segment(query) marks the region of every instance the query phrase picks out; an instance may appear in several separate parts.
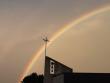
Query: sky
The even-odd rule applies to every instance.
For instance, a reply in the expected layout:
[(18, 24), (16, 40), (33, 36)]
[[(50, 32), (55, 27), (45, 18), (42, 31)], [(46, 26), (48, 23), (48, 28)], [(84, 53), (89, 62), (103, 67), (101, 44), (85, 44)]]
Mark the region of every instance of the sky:
[[(47, 49), (47, 55), (65, 64), (74, 70), (74, 72), (87, 72), (106, 73), (110, 72), (109, 64), (110, 56), (109, 57), (110, 51), (109, 52), (110, 46), (109, 44), (110, 40), (109, 35), (110, 31), (109, 29), (110, 23), (109, 25), (110, 13), (110, 7), (109, 10), (106, 10), (101, 13), (98, 13), (90, 17), (83, 20), (73, 27), (67, 30), (60, 36), (54, 41), (52, 41), (52, 42)], [(39, 58), (38, 56), (38, 59), (37, 58), (35, 63), (34, 61), (34, 64), (31, 68), (30, 72), (27, 74), (34, 72), (43, 73), (44, 71), (44, 65), (40, 65), (40, 64), (44, 64), (44, 51)], [(39, 55), (35, 55), (37, 56)], [(50, 41), (51, 43), (51, 40)], [(31, 63), (32, 65), (32, 62)]]
[[(75, 20), (81, 16), (93, 11), (104, 7), (108, 5), (110, 5), (110, 0), (63, 0), (0, 0), (0, 82), (3, 83), (17, 83), (20, 75), (23, 71), (25, 66), (29, 61), (36, 53), (43, 44), (42, 39), (42, 37), (46, 35), (47, 36), (50, 38), (52, 35), (62, 28), (62, 27), (70, 22)], [(93, 22), (94, 23), (95, 21), (96, 25), (98, 22), (99, 24), (102, 28), (101, 29), (102, 31), (104, 26), (102, 26), (102, 25), (110, 26), (108, 22), (108, 21), (106, 23), (105, 21), (110, 19), (109, 12), (109, 11), (101, 15), (103, 16), (101, 18), (99, 14), (95, 17), (89, 19), (85, 22), (81, 24), (76, 26), (77, 27), (81, 27), (83, 26), (92, 28), (91, 27)], [(53, 50), (49, 50), (50, 56), (51, 54), (54, 58), (55, 55), (59, 55), (56, 52), (52, 52), (56, 50), (54, 48)], [(74, 30), (69, 31), (65, 32), (65, 35), (60, 36), (63, 37), (66, 41), (68, 37), (64, 37), (67, 35), (71, 37), (69, 33)], [(60, 44), (62, 45), (58, 45), (62, 47), (67, 45), (64, 43)], [(100, 23), (97, 19), (100, 19), (105, 22)], [(58, 38), (59, 40), (58, 42), (63, 42), (63, 41), (59, 39), (63, 39), (62, 38)], [(63, 50), (62, 53), (60, 54), (62, 57), (64, 53), (66, 54)], [(70, 63), (65, 63), (72, 67), (74, 65), (68, 64)], [(110, 30), (108, 29), (106, 30), (104, 29), (105, 32)], [(93, 37), (93, 41), (97, 39)], [(77, 64), (76, 67), (77, 68), (79, 69), (81, 66), (79, 68)], [(56, 39), (56, 43), (55, 46), (58, 44)], [(85, 37), (86, 38), (85, 39), (89, 37), (86, 37), (84, 35), (81, 35)], [(62, 61), (60, 56), (60, 58), (58, 60)], [(77, 32), (79, 33), (83, 33), (83, 32), (83, 29), (82, 32)], [(86, 24), (90, 24), (91, 24), (91, 26), (89, 25)], [(92, 22), (90, 23), (90, 21), (94, 21)], [(67, 61), (65, 60), (65, 62), (69, 62)], [(103, 43), (104, 41), (100, 42)], [(100, 32), (99, 32), (100, 34), (102, 33)], [(74, 40), (73, 38), (72, 42)], [(99, 25), (95, 26), (96, 27)], [(109, 31), (108, 33), (109, 36)], [(50, 46), (53, 47), (54, 47), (54, 46)], [(67, 53), (68, 54), (69, 50)], [(71, 55), (73, 54), (72, 52)]]

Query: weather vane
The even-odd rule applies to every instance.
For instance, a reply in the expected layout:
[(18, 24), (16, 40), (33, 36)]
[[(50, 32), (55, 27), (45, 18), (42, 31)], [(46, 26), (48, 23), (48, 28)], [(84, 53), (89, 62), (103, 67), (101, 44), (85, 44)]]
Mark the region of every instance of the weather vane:
[(45, 37), (46, 38), (43, 38), (44, 43), (45, 41), (45, 56), (46, 56), (47, 44), (49, 41), (47, 37)]

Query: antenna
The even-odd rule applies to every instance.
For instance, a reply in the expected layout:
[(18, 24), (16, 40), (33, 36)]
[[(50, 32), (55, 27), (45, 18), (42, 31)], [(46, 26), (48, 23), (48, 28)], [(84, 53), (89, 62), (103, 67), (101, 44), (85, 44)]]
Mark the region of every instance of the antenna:
[[(44, 57), (44, 74), (45, 74), (46, 71), (45, 71), (45, 64), (46, 64), (46, 51), (47, 51), (47, 44), (49, 41), (47, 37), (42, 38), (43, 41), (44, 41), (45, 44), (45, 57)], [(44, 83), (45, 83), (45, 80), (44, 80)], [(45, 76), (45, 75), (44, 75)]]
[(49, 41), (47, 37), (46, 37), (44, 38), (43, 39), (44, 43), (45, 41), (45, 55), (46, 57), (47, 45), (47, 44)]

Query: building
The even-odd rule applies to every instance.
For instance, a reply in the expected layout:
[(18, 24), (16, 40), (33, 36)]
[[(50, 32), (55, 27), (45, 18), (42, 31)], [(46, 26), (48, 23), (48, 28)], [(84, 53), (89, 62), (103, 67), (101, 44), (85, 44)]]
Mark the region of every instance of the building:
[(45, 63), (44, 78), (44, 83), (110, 83), (110, 73), (83, 73), (73, 72), (73, 71), (72, 69), (57, 61), (53, 59), (50, 59), (52, 58), (46, 56), (45, 59)]
[(62, 64), (57, 61), (46, 56), (45, 60), (45, 64), (44, 77), (44, 83), (53, 83), (53, 79), (54, 77), (59, 75), (63, 73), (72, 73), (72, 69)]

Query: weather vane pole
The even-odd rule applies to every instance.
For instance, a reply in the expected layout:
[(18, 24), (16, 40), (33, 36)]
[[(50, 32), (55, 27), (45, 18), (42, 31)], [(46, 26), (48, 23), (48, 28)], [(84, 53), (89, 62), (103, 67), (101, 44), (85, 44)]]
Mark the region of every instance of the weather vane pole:
[(47, 52), (46, 54), (47, 48), (47, 44), (49, 41), (47, 37), (45, 37), (46, 38), (43, 38), (44, 43), (45, 41), (45, 58), (46, 56)]

